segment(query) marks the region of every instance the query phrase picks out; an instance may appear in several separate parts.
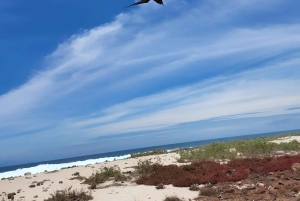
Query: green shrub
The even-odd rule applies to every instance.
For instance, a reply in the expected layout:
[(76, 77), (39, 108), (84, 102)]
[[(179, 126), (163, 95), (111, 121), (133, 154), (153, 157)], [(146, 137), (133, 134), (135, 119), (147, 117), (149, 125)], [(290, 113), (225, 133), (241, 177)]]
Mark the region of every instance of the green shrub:
[[(260, 138), (252, 139), (240, 140), (225, 142), (215, 142), (211, 144), (189, 149), (183, 149), (176, 152), (180, 155), (178, 162), (201, 161), (209, 160), (213, 160), (220, 159), (218, 160), (228, 159), (232, 160), (239, 157), (237, 153), (244, 157), (259, 157), (259, 158), (263, 157), (270, 156), (276, 151), (300, 151), (300, 143), (295, 140), (291, 142), (287, 143), (282, 143), (278, 144), (269, 141), (274, 140), (279, 138), (271, 137), (269, 138)], [(299, 135), (299, 133), (292, 135)]]
[(161, 160), (158, 158), (156, 162), (154, 164), (150, 159), (146, 160), (139, 160), (137, 166), (135, 166), (135, 174), (140, 178), (144, 177), (148, 177), (150, 175), (154, 172), (157, 171), (161, 166), (162, 168)]
[(97, 184), (102, 183), (106, 181), (110, 178), (114, 178), (115, 181), (123, 181), (127, 180), (126, 176), (121, 172), (119, 167), (118, 166), (114, 166), (112, 167), (105, 167), (101, 169), (100, 168), (100, 172), (93, 173), (91, 176), (84, 181), (85, 184), (89, 184), (91, 189), (95, 189), (97, 185)]

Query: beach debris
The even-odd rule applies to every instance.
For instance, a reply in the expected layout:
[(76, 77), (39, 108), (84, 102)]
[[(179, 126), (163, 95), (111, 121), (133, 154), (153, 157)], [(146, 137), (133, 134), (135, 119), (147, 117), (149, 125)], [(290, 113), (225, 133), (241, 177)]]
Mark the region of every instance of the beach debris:
[(62, 184), (63, 182), (64, 181), (59, 181), (59, 184)]
[(25, 177), (25, 179), (32, 179), (32, 177)]
[(28, 187), (33, 188), (37, 186), (33, 184), (32, 184)]
[(38, 198), (38, 195), (36, 195), (32, 198)]
[(20, 193), (22, 189), (18, 189), (17, 192), (18, 193)]
[(23, 175), (26, 176), (32, 175), (31, 174), (31, 172), (27, 172)]

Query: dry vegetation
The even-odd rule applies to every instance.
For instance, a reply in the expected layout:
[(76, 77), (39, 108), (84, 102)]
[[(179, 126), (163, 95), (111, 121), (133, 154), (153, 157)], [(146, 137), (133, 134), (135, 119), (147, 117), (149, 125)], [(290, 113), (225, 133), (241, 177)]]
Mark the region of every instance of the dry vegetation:
[(181, 199), (176, 196), (170, 196), (168, 197), (167, 197), (163, 200), (166, 201), (183, 201)]
[(54, 193), (52, 193), (50, 198), (43, 200), (46, 201), (75, 201), (73, 200), (85, 201), (92, 200), (93, 198), (91, 194), (91, 192), (86, 192), (83, 190), (65, 190), (61, 191), (57, 191)]

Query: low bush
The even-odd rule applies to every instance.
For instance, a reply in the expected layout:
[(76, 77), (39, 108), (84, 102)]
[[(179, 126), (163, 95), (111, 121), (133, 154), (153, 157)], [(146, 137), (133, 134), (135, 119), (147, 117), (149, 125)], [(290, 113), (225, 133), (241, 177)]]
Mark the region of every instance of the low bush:
[(138, 178), (143, 178), (147, 177), (155, 172), (162, 167), (161, 161), (158, 157), (157, 160), (154, 164), (150, 159), (144, 160), (139, 160), (137, 166), (133, 167), (135, 168), (135, 173)]
[(166, 201), (183, 201), (181, 199), (176, 196), (170, 196), (168, 197), (167, 197), (163, 200)]
[(157, 185), (161, 183), (165, 185), (171, 184), (177, 187), (189, 187), (194, 184), (215, 184), (219, 182), (239, 181), (248, 178), (249, 174), (254, 173), (264, 173), (288, 170), (290, 170), (293, 163), (300, 163), (300, 154), (295, 156), (268, 157), (263, 159), (257, 158), (238, 159), (230, 161), (226, 164), (221, 164), (216, 162), (208, 161), (194, 162), (189, 165), (185, 165), (179, 166), (174, 165), (162, 166), (153, 173), (147, 177), (141, 177), (135, 181), (138, 184), (153, 185)]
[(199, 193), (199, 196), (202, 196), (215, 197), (218, 195), (218, 191), (217, 190), (213, 188), (209, 188), (205, 187), (206, 188), (202, 188)]
[(199, 191), (199, 189), (200, 189), (198, 185), (194, 184), (190, 186), (192, 187), (189, 188), (189, 190), (194, 191)]
[(76, 200), (85, 201), (92, 200), (93, 198), (91, 194), (91, 192), (86, 193), (84, 190), (64, 190), (62, 191), (57, 191), (54, 193), (50, 194), (51, 197), (47, 199), (44, 199), (44, 201), (71, 201)]
[(100, 168), (100, 172), (93, 173), (90, 177), (86, 179), (83, 183), (88, 184), (89, 184), (91, 189), (95, 189), (97, 185), (97, 184), (102, 183), (106, 181), (111, 178), (114, 178), (115, 181), (123, 181), (127, 180), (126, 176), (121, 172), (119, 167), (118, 166), (115, 166), (111, 167), (105, 167), (101, 169)]
[(157, 185), (156, 188), (156, 189), (160, 190), (158, 189), (164, 189), (166, 187), (161, 183)]

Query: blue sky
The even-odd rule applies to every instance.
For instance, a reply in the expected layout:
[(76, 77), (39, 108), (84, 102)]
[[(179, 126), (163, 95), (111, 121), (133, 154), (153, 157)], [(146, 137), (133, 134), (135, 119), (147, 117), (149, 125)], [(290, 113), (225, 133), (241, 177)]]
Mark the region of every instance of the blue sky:
[(5, 166), (42, 160), (46, 160), (156, 145), (266, 132), (299, 129), (300, 111), (300, 17), (298, 10), (300, 2), (292, 0), (228, 0), (224, 1), (210, 0), (165, 0), (165, 6), (160, 6), (151, 1), (149, 4), (123, 9), (134, 1), (129, 0), (104, 2), (95, 0), (85, 1), (74, 0), (58, 1), (13, 1), (5, 0), (0, 3), (0, 145), (0, 166)]

